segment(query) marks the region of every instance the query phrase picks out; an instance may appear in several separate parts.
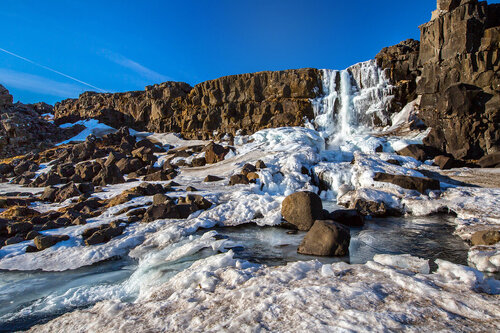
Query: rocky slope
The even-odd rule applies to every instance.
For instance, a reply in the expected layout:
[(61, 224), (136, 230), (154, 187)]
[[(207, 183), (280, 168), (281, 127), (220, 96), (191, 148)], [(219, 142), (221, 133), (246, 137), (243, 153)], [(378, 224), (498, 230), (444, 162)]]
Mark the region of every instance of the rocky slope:
[(42, 115), (53, 111), (53, 107), (44, 103), (31, 104), (13, 103), (13, 98), (7, 89), (0, 85), (0, 158), (22, 155), (31, 152), (37, 152), (48, 148), (52, 146), (56, 143), (71, 137), (83, 129), (78, 127), (67, 129), (62, 129), (49, 122), (42, 118)]

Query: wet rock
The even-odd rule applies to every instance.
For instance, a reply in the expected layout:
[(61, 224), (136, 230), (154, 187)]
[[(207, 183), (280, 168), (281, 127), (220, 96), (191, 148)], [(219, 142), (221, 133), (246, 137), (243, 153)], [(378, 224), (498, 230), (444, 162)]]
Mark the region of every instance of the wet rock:
[(500, 152), (496, 152), (498, 153), (493, 153), (485, 156), (481, 158), (478, 162), (479, 165), (483, 168), (496, 168), (500, 167)]
[(481, 230), (483, 231), (478, 231), (473, 234), (471, 238), (471, 242), (473, 246), (480, 245), (493, 245), (499, 242), (500, 242), (500, 231), (496, 230)]
[(216, 176), (211, 175), (207, 175), (204, 179), (204, 182), (214, 182), (223, 180), (225, 178), (223, 178)]
[(381, 182), (388, 182), (399, 186), (406, 189), (415, 190), (421, 193), (425, 194), (427, 190), (440, 190), (440, 182), (437, 180), (428, 178), (407, 176), (401, 175), (395, 175), (377, 172), (373, 180)]
[(322, 202), (319, 196), (312, 192), (307, 192), (296, 192), (286, 197), (282, 203), (281, 214), (286, 221), (297, 227), (298, 230), (306, 231), (310, 229), (316, 219), (317, 220), (323, 218), (323, 213)]
[(242, 174), (237, 174), (230, 177), (229, 185), (232, 186), (239, 184), (248, 184), (250, 183), (246, 176)]
[(327, 216), (328, 220), (332, 220), (338, 223), (351, 227), (362, 227), (364, 224), (364, 216), (355, 209), (343, 209), (330, 212)]
[(347, 228), (333, 221), (321, 220), (316, 220), (308, 232), (299, 246), (297, 252), (301, 254), (321, 256), (344, 256), (348, 254), (350, 241), (350, 234)]
[(34, 242), (36, 247), (38, 251), (41, 251), (53, 246), (59, 242), (68, 240), (70, 236), (66, 235), (41, 235), (34, 238)]

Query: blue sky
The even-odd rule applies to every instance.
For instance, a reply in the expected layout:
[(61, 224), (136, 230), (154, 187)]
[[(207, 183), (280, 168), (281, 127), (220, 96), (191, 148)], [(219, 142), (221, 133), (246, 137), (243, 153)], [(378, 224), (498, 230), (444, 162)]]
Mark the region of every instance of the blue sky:
[(5, 52), (0, 52), (0, 83), (6, 86), (17, 100), (27, 103), (41, 101), (52, 103), (75, 96), (86, 90), (118, 91), (143, 90), (144, 86), (169, 80), (182, 81), (193, 84), (226, 75), (260, 71), (308, 67), (342, 69), (352, 64), (373, 58), (380, 49), (408, 38), (419, 39), (418, 25), (427, 22), (435, 6), (436, 0), (402, 1), (321, 1), (317, 0), (191, 1), (63, 0), (2, 0), (0, 6), (0, 48), (32, 61), (28, 62)]

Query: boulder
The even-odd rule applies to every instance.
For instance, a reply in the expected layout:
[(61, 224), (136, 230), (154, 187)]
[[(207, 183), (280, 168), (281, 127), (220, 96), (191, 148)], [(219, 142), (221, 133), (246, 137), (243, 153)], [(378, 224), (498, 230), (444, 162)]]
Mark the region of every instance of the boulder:
[(144, 181), (165, 181), (170, 180), (176, 177), (177, 173), (175, 171), (171, 172), (168, 172), (168, 173), (162, 170), (144, 176)]
[(132, 151), (132, 156), (141, 160), (146, 164), (148, 165), (152, 163), (156, 162), (157, 158), (154, 154), (154, 152), (151, 148), (145, 147), (141, 147)]
[(86, 162), (77, 164), (75, 168), (75, 174), (77, 174), (81, 178), (83, 182), (89, 182), (93, 180), (98, 174), (101, 171), (102, 167), (99, 163), (98, 163), (94, 161), (90, 162)]
[(496, 168), (500, 167), (500, 152), (496, 152), (488, 155), (483, 156), (478, 162), (479, 165), (483, 168)]
[(7, 226), (7, 231), (9, 235), (24, 234), (25, 234), (33, 229), (33, 225), (29, 222), (17, 222)]
[(203, 150), (205, 153), (206, 164), (212, 164), (217, 163), (223, 160), (224, 160), (225, 155), (230, 151), (230, 148), (222, 146), (213, 142), (212, 142), (206, 146)]
[(369, 216), (381, 218), (381, 217), (396, 216), (400, 216), (403, 214), (397, 210), (387, 206), (384, 202), (378, 202), (374, 201), (366, 200), (362, 198), (356, 198), (351, 204), (350, 202), (349, 208), (357, 210), (361, 214), (365, 216)]
[(428, 178), (420, 177), (416, 177), (401, 175), (395, 175), (377, 172), (373, 180), (381, 182), (388, 182), (399, 186), (406, 189), (415, 190), (421, 193), (425, 194), (427, 190), (440, 190), (440, 182), (437, 180)]
[(261, 160), (258, 160), (255, 165), (256, 169), (260, 170), (263, 169), (267, 168), (266, 164)]
[(323, 213), (322, 202), (319, 196), (312, 192), (307, 192), (296, 192), (286, 197), (282, 203), (281, 214), (286, 221), (295, 226), (299, 230), (305, 231), (309, 230), (315, 221), (323, 218)]
[(323, 220), (316, 220), (308, 232), (299, 246), (297, 252), (301, 254), (321, 256), (345, 256), (349, 253), (350, 235), (349, 230), (345, 227), (333, 221)]
[(435, 157), (434, 162), (441, 170), (447, 170), (456, 167), (458, 164), (456, 160), (454, 158), (442, 155), (440, 155)]
[(417, 144), (411, 144), (402, 149), (397, 151), (397, 154), (404, 156), (412, 157), (419, 161), (425, 161), (427, 158), (427, 154), (425, 150), (423, 145)]
[(478, 231), (473, 234), (471, 238), (471, 242), (473, 246), (480, 245), (493, 245), (499, 242), (500, 242), (500, 231), (498, 230), (481, 230), (483, 231)]
[(70, 236), (66, 235), (39, 235), (34, 238), (34, 242), (36, 247), (38, 251), (41, 251), (53, 246), (54, 245), (59, 242), (68, 240)]
[(250, 183), (246, 176), (242, 174), (237, 174), (230, 177), (229, 185), (232, 186), (239, 184), (248, 184)]
[(92, 180), (92, 183), (96, 186), (105, 186), (109, 184), (117, 184), (124, 183), (125, 181), (122, 175), (116, 165), (110, 165), (108, 166), (104, 166), (99, 172)]
[(255, 172), (251, 172), (246, 175), (247, 179), (251, 182), (255, 182), (256, 180), (260, 178), (258, 174)]
[(163, 219), (180, 218), (180, 215), (175, 204), (171, 201), (163, 204), (155, 205), (149, 207), (146, 211), (143, 218), (143, 222), (150, 222), (154, 221), (158, 219)]
[(128, 174), (134, 172), (138, 170), (144, 166), (143, 162), (138, 158), (121, 158), (116, 164), (116, 165), (122, 174)]
[(153, 196), (153, 205), (157, 205), (166, 203), (167, 201), (171, 200), (171, 198), (162, 193), (158, 193)]
[(362, 227), (364, 224), (364, 216), (355, 209), (340, 209), (329, 213), (327, 216), (328, 219), (350, 227)]
[(56, 173), (61, 177), (64, 178), (68, 178), (74, 175), (75, 173), (75, 168), (73, 163), (66, 163), (68, 164), (63, 164), (57, 165), (56, 169)]
[(242, 167), (241, 174), (245, 175), (245, 176), (252, 172), (256, 172), (257, 170), (257, 168), (255, 166), (248, 163)]
[(5, 246), (10, 245), (16, 244), (24, 241), (25, 239), (21, 236), (14, 236), (5, 240), (4, 244)]
[(79, 196), (82, 194), (75, 185), (75, 184), (71, 182), (58, 189), (55, 196), (55, 201), (58, 202), (62, 202), (70, 198), (74, 197)]

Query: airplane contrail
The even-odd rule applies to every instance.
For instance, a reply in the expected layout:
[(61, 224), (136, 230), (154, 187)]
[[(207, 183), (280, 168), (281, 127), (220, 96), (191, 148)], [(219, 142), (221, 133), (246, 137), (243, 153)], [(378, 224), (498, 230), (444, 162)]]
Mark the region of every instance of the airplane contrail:
[(87, 86), (100, 91), (102, 92), (106, 92), (106, 91), (102, 89), (85, 82), (66, 74), (60, 72), (56, 70), (51, 68), (35, 62), (27, 58), (21, 56), (9, 51), (2, 48), (0, 48), (0, 51), (2, 51), (8, 54), (40, 67), (60, 75), (70, 79)]

